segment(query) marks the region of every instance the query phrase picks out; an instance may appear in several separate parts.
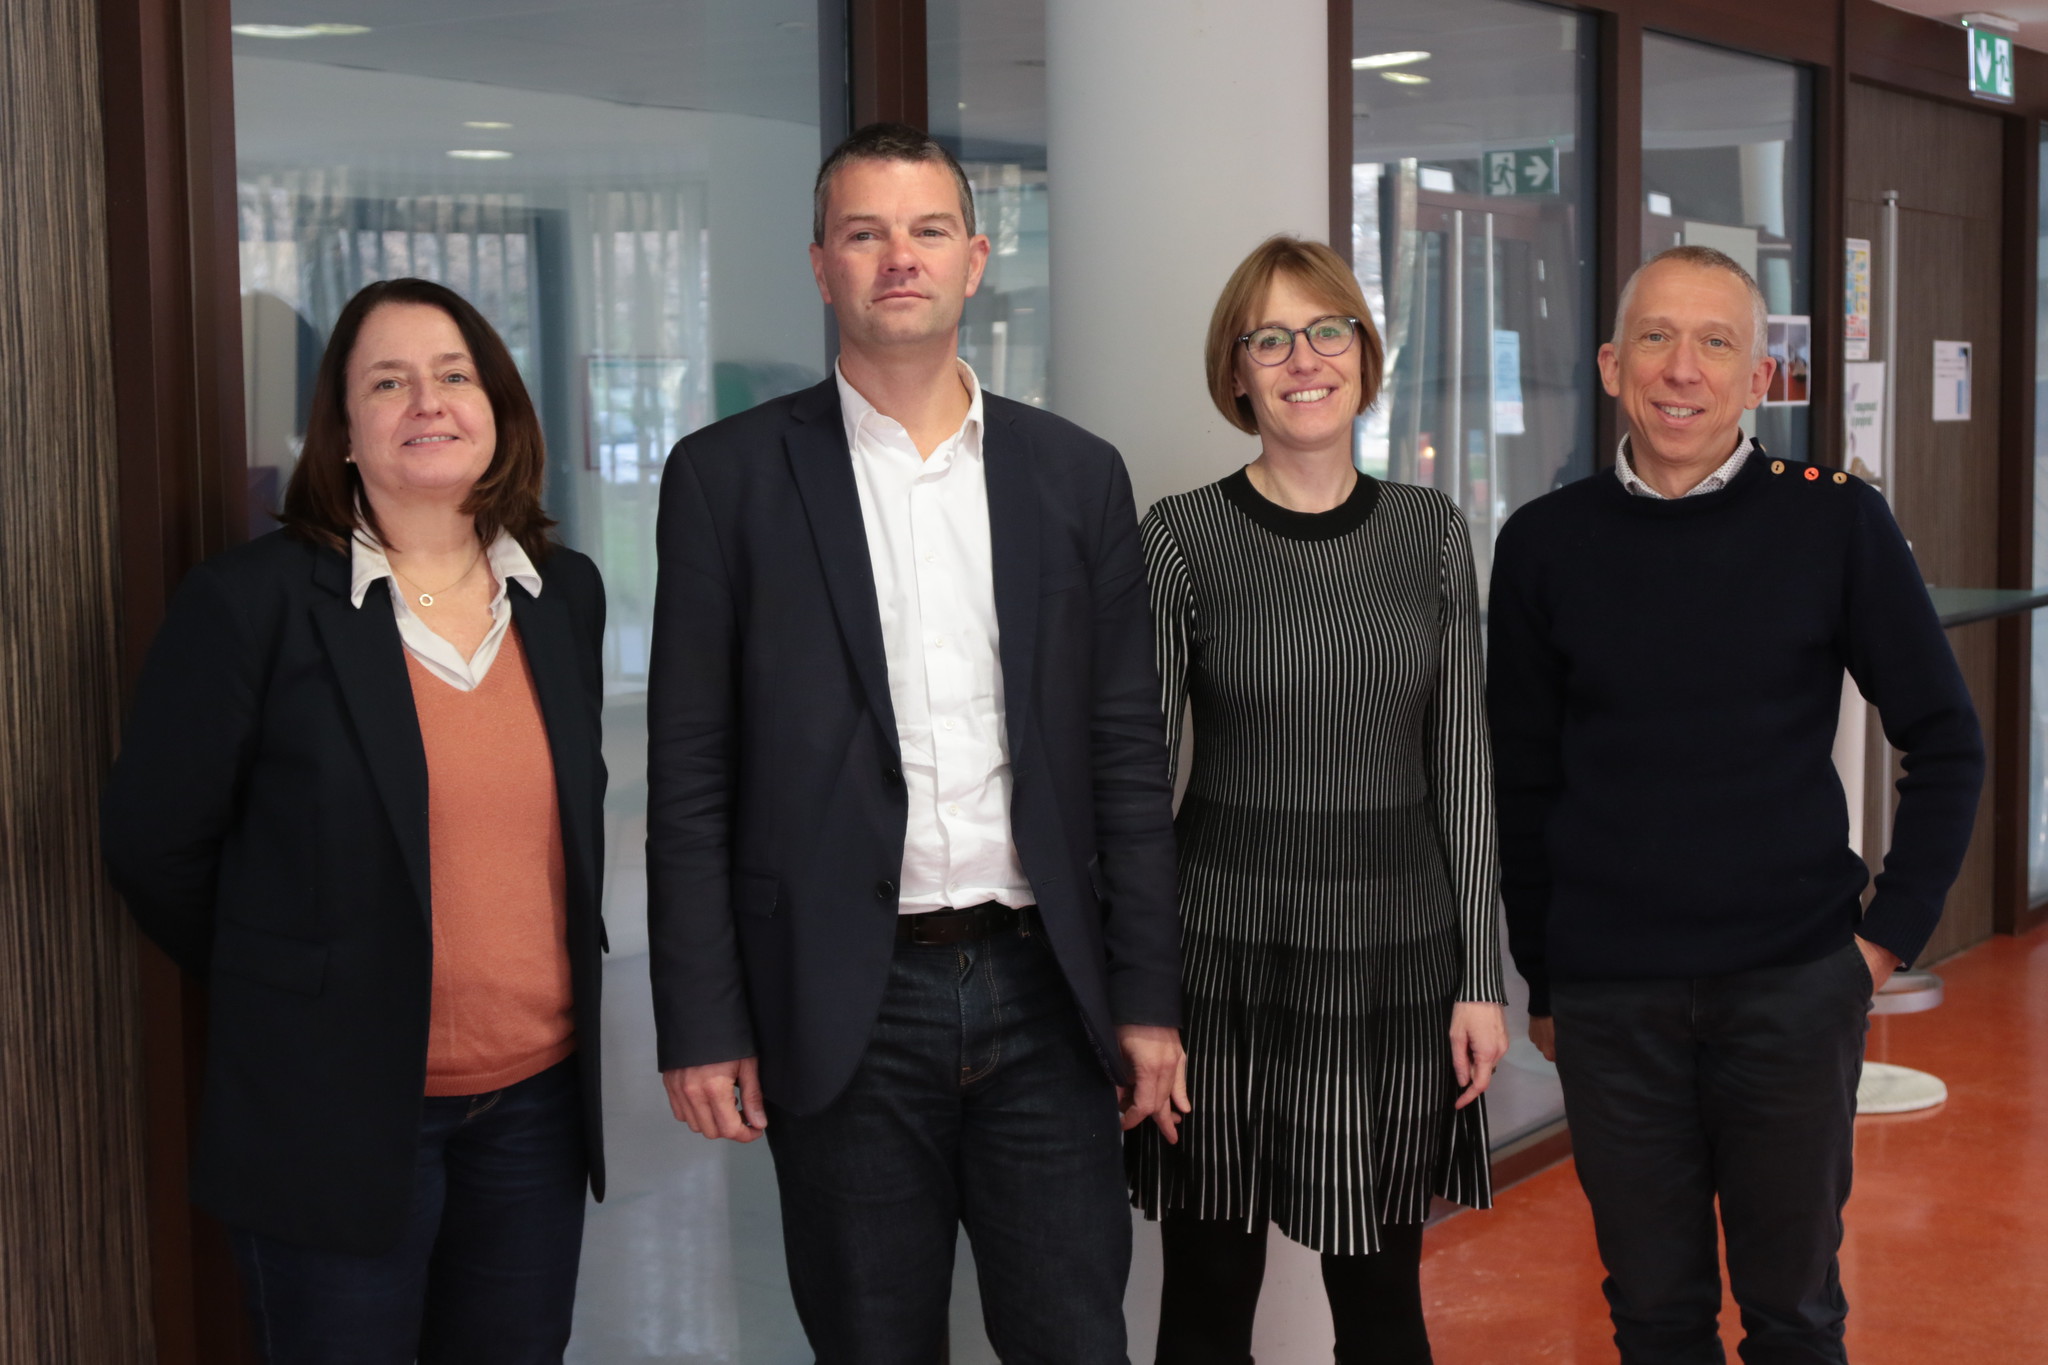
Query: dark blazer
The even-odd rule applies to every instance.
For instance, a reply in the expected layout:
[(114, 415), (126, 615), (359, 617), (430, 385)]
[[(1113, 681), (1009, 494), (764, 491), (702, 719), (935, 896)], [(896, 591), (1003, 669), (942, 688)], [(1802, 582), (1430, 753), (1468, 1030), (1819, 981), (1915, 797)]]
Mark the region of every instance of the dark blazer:
[[(876, 1020), (893, 949), (907, 808), (875, 585), (835, 380), (686, 436), (663, 473), (658, 535), (660, 565), (650, 689), (648, 854), (651, 962), (661, 1068), (758, 1057), (768, 1098), (800, 1114), (824, 1108), (851, 1078)], [(1145, 577), (1128, 477), (1114, 448), (1060, 418), (990, 394), (985, 399), (984, 453), (1013, 794), (1011, 835), (1085, 1025), (1110, 1075), (1123, 1077), (1115, 1024), (1178, 1025), (1180, 993), (1171, 811)]]
[[(103, 806), (103, 841), (111, 875), (146, 933), (210, 988), (208, 1052), (193, 1171), (194, 1201), (230, 1225), (315, 1247), (374, 1255), (397, 1244), (410, 1198), (425, 1074), (432, 967), (427, 770), (402, 643), (383, 583), (352, 607), (348, 556), (276, 532), (204, 563), (181, 583), (149, 655)], [(599, 1082), (603, 761), (600, 750), (602, 582), (587, 557), (558, 548), (538, 565), (544, 589), (536, 598), (514, 583), (508, 594), (534, 678), (555, 767), (567, 873), (568, 934), (592, 1190), (603, 1193)]]

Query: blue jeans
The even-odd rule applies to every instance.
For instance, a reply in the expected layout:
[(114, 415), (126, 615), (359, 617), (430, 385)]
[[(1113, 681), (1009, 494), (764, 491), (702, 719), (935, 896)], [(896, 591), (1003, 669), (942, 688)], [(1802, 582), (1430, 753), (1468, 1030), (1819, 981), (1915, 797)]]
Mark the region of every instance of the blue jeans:
[(817, 1115), (798, 1116), (771, 1105), (767, 1131), (775, 1157), (791, 1285), (798, 1313), (820, 1365), (933, 1365), (944, 1358), (956, 1229), (964, 1222), (974, 1250), (989, 1340), (1006, 1365), (1112, 1365), (1126, 1360), (1123, 1300), (1132, 1247), (1115, 1094), (1041, 929), (1027, 927), (948, 947), (898, 943), (878, 1023), (850, 1087)]
[(568, 1341), (581, 1244), (587, 1173), (576, 1057), (533, 1077), (485, 1095), (424, 1099), (411, 1216), (400, 1244), (389, 1253), (367, 1256), (307, 1248), (243, 1230), (231, 1230), (261, 1358), (272, 1365), (559, 1365)]
[(1837, 1267), (1842, 1208), (1850, 1192), (1855, 1102), (1873, 983), (1854, 943), (1815, 962), (1695, 979), (1554, 982), (1552, 990), (1558, 1063), (1579, 1177), (1592, 1209), (1622, 1365), (1720, 1365), (1725, 1359), (1717, 1324), (1722, 1297), (1715, 1213), (1745, 1334), (1739, 1353), (1747, 1365), (1842, 1365), (1846, 1305)]

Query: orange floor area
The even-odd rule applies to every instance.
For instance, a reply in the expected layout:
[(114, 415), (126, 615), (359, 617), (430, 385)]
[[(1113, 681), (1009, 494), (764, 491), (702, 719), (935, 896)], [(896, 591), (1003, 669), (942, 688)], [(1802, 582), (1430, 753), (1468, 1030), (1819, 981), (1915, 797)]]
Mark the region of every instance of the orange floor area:
[[(1850, 1307), (1848, 1347), (1855, 1365), (2048, 1365), (2048, 929), (2017, 939), (1999, 937), (1938, 965), (1947, 1001), (1930, 1013), (1874, 1019), (1868, 1056), (1932, 1072), (1947, 1082), (1950, 1098), (1933, 1111), (1858, 1120), (1855, 1181), (1841, 1260)], [(1443, 1365), (1520, 1365), (1614, 1361), (1591, 1219), (1569, 1161), (1505, 1190), (1490, 1213), (1462, 1213), (1429, 1230), (1423, 1282), (1435, 1358)], [(1731, 1361), (1741, 1332), (1731, 1300), (1721, 1318)]]

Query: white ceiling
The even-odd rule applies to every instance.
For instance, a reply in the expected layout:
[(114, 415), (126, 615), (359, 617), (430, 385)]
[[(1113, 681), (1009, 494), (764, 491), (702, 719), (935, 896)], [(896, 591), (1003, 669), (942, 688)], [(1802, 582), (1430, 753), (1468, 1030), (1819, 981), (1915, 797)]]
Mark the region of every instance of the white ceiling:
[(735, 113), (816, 126), (820, 115), (817, 0), (433, 0), (232, 0), (234, 24), (348, 23), (367, 27), (361, 35), (281, 40), (234, 36), (234, 56), (587, 97), (616, 105)]
[(1945, 21), (1960, 27), (1959, 18), (1963, 13), (1984, 12), (1998, 14), (2018, 22), (2020, 29), (2014, 40), (2020, 45), (2048, 52), (2048, 4), (2035, 0), (2031, 3), (2017, 3), (2013, 0), (1996, 0), (1983, 4), (1958, 4), (1956, 0), (1880, 0), (1890, 7)]

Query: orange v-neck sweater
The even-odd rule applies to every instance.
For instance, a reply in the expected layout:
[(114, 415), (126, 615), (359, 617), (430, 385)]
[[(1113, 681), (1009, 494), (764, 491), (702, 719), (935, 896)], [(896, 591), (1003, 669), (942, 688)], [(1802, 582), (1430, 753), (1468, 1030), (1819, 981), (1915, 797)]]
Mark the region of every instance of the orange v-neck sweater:
[(571, 975), (566, 945), (566, 872), (552, 756), (530, 669), (515, 626), (479, 686), (465, 693), (439, 680), (408, 653), (407, 660), (428, 769), (433, 955), (431, 1010), (425, 1093), (430, 1096), (471, 1095), (503, 1088), (552, 1066), (574, 1051)]

